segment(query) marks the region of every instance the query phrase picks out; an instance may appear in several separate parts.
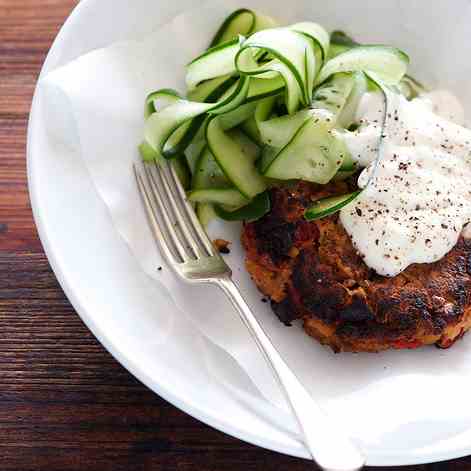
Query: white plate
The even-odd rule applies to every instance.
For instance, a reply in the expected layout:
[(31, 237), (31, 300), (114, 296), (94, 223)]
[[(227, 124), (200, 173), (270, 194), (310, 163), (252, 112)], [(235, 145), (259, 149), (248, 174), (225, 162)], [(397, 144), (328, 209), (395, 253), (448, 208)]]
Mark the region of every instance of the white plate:
[[(293, 430), (293, 422), (284, 413), (262, 399), (247, 380), (232, 385), (221, 382), (213, 375), (219, 365), (208, 364), (208, 358), (221, 358), (219, 367), (240, 368), (226, 354), (200, 336), (183, 317), (164, 323), (157, 323), (148, 304), (164, 312), (171, 312), (175, 307), (169, 297), (143, 273), (113, 226), (105, 205), (97, 195), (80, 157), (67, 148), (60, 149), (51, 142), (46, 128), (47, 117), (38, 92), (33, 103), (28, 140), (28, 165), (31, 200), (41, 239), (54, 271), (70, 300), (82, 318), (105, 347), (130, 371), (154, 391), (193, 416), (225, 432), (255, 444), (295, 456), (308, 456)], [(422, 463), (450, 459), (471, 453), (471, 412), (468, 406), (468, 393), (471, 383), (471, 340), (469, 336), (447, 352), (425, 349), (415, 352), (393, 352), (376, 356), (335, 356), (325, 352), (313, 357), (313, 374), (318, 374), (320, 403), (331, 413), (344, 417), (346, 426), (363, 446), (370, 465), (397, 465)], [(447, 1), (390, 2), (356, 1), (353, 13), (345, 13), (345, 1), (323, 2), (316, 17), (320, 22), (358, 32), (363, 38), (386, 42), (394, 40), (420, 60), (419, 76), (440, 79), (456, 90), (460, 83), (450, 71), (458, 60), (455, 49), (452, 56), (436, 37), (456, 39), (463, 17), (460, 12), (469, 2), (455, 1), (451, 10)], [(64, 25), (44, 65), (43, 74), (93, 49), (149, 32), (193, 4), (190, 0), (158, 3), (154, 0), (83, 0)], [(408, 41), (390, 28), (387, 19), (402, 10)], [(470, 106), (471, 89), (457, 90)], [(373, 13), (385, 18), (385, 24), (368, 21)], [(405, 13), (413, 8), (412, 18), (422, 18), (421, 29)], [(431, 30), (424, 49), (424, 36), (414, 31)], [(461, 57), (468, 60), (468, 46)], [(282, 13), (281, 3), (273, 2)], [(171, 331), (173, 342), (166, 340)], [(296, 2), (289, 7), (296, 10)]]

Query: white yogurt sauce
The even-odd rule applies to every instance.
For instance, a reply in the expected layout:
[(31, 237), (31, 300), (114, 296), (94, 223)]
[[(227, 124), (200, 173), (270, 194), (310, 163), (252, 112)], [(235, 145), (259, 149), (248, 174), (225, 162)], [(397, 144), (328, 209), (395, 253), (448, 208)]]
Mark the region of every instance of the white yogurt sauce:
[(363, 98), (358, 111), (360, 127), (357, 131), (345, 133), (344, 138), (350, 151), (360, 166), (366, 167), (360, 176), (358, 183), (360, 188), (366, 188), (356, 200), (341, 211), (341, 221), (366, 264), (379, 274), (393, 277), (414, 263), (431, 263), (440, 259), (454, 247), (465, 224), (471, 221), (471, 131), (461, 126), (464, 120), (463, 110), (457, 99), (447, 92), (435, 92), (409, 102), (399, 95), (389, 107), (388, 123), (381, 153), (382, 157), (371, 182), (367, 185), (377, 153), (378, 141), (384, 109), (383, 99), (381, 93), (369, 93)]

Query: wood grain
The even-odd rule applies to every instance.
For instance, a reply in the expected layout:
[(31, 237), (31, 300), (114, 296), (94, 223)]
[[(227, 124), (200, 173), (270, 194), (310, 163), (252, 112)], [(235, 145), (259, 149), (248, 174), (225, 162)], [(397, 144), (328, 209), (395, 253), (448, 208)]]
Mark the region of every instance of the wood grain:
[[(280, 455), (251, 446), (213, 430), (181, 412), (151, 392), (132, 377), (101, 347), (82, 323), (60, 289), (44, 255), (33, 222), (27, 193), (25, 169), (25, 144), (28, 113), (34, 87), (41, 64), (61, 24), (77, 2), (73, 0), (0, 0), (0, 471), (121, 471), (179, 470), (219, 471), (223, 469), (247, 471), (264, 469), (290, 471), (301, 471), (314, 469), (309, 462)], [(471, 458), (441, 464), (404, 468), (400, 470), (471, 470)]]

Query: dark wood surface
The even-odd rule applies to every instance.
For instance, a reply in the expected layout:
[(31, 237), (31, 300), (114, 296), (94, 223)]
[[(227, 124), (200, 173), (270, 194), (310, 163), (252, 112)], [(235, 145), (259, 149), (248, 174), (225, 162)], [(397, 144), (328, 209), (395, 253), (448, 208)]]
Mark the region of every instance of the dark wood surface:
[[(39, 69), (60, 26), (77, 1), (73, 0), (0, 0), (0, 471), (176, 471), (263, 470), (301, 471), (314, 468), (309, 462), (280, 455), (251, 446), (213, 430), (181, 412), (148, 390), (117, 364), (84, 326), (65, 297), (49, 266), (36, 233), (28, 199), (25, 170), (25, 140), (29, 106)], [(445, 463), (400, 469), (409, 470), (471, 470), (471, 458)]]

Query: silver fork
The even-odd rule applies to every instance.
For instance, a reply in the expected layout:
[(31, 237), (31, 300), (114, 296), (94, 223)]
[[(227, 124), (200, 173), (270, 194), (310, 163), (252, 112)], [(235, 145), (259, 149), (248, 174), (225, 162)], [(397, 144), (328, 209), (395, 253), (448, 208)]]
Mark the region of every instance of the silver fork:
[(138, 187), (153, 234), (160, 249), (168, 263), (180, 278), (189, 283), (209, 283), (217, 285), (226, 294), (271, 367), (297, 420), (303, 435), (305, 444), (314, 460), (322, 469), (330, 471), (352, 471), (361, 469), (365, 463), (361, 453), (343, 433), (342, 428), (324, 414), (284, 361), (262, 328), (231, 278), (232, 272), (213, 245), (198, 220), (189, 202), (172, 165), (165, 162), (159, 165), (146, 163), (142, 166), (133, 165)]

